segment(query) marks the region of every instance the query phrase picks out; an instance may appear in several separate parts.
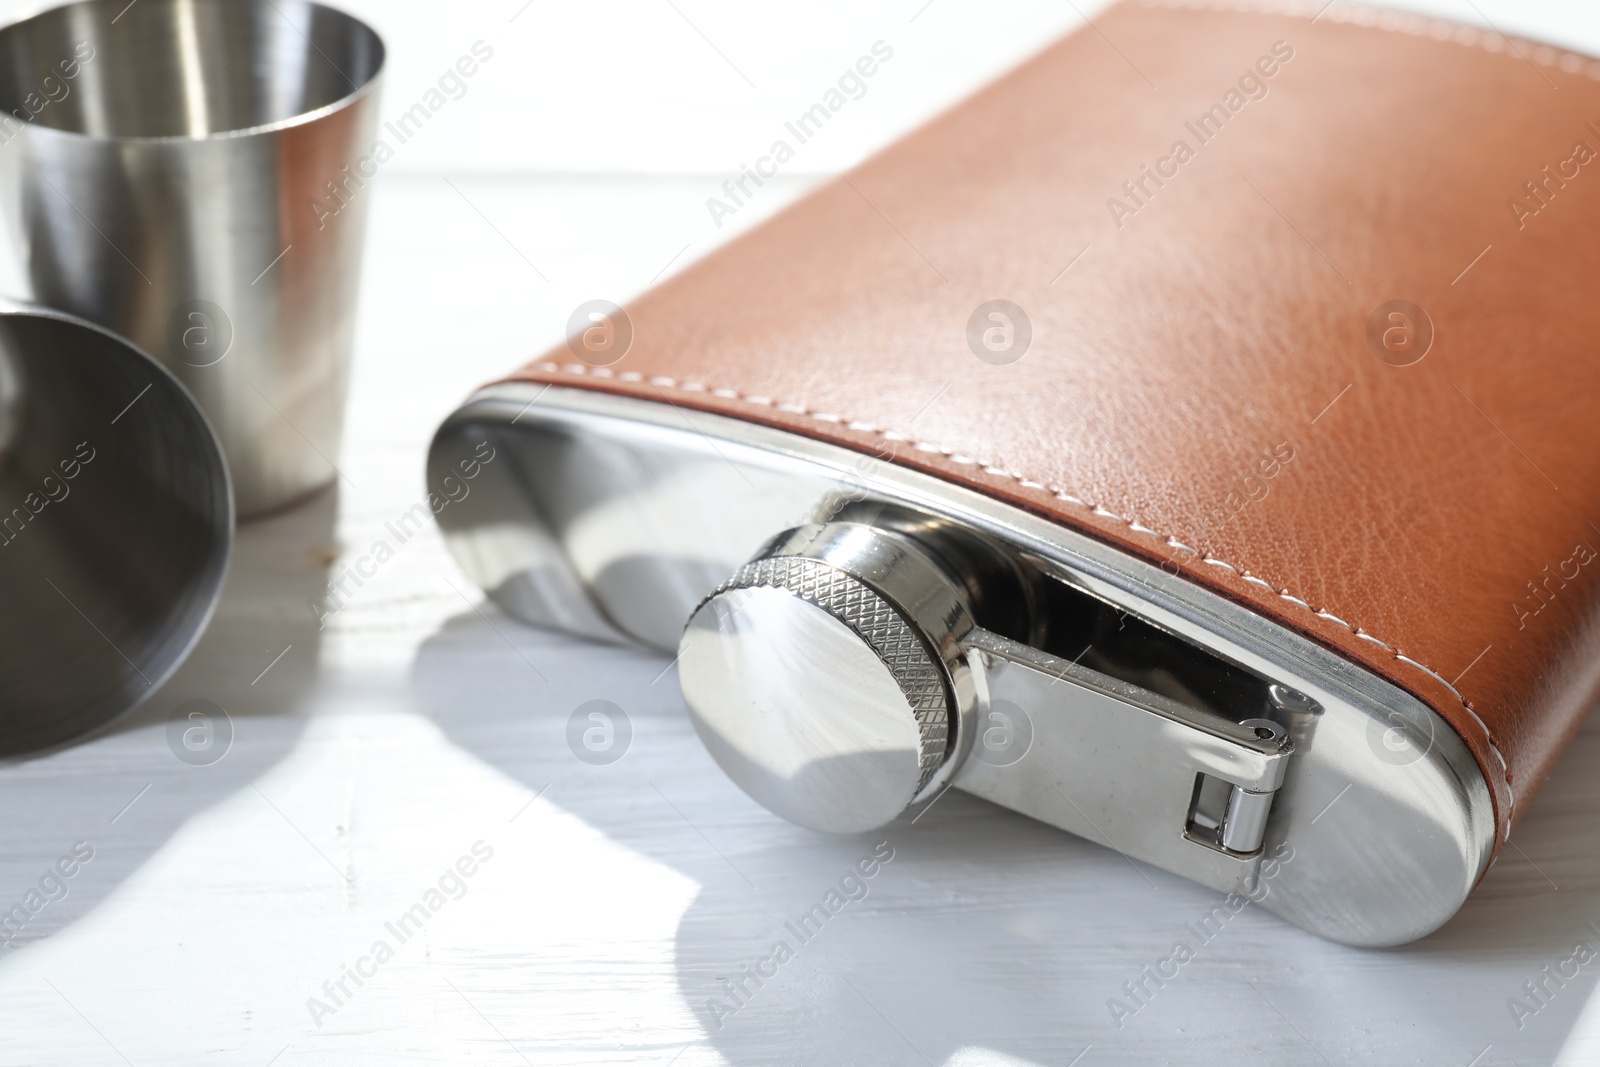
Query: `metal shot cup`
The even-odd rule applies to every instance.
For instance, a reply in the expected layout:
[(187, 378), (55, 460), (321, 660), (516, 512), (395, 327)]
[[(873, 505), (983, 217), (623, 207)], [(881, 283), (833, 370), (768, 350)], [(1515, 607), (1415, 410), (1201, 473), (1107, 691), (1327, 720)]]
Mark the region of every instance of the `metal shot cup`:
[(179, 666), (205, 628), (220, 593), (232, 551), (234, 520), (228, 472), (219, 443), (192, 397), (166, 369), (106, 329), (57, 311), (0, 302), (0, 759), (38, 752), (95, 730), (145, 699)]
[(33, 300), (107, 326), (159, 359), (189, 388), (215, 428), (229, 463), (241, 516), (277, 509), (333, 481), (343, 422), (370, 180), (384, 46), (367, 25), (332, 8), (299, 0), (86, 0), (44, 12), (0, 30), (0, 210), (9, 225), (19, 289)]

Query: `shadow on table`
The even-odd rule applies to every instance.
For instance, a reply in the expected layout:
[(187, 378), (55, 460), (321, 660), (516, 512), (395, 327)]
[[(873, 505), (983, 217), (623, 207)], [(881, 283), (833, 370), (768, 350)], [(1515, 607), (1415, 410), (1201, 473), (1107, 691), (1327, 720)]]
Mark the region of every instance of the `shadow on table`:
[[(0, 967), (8, 955), (61, 930), (89, 912), (158, 850), (186, 820), (244, 787), (287, 754), (302, 730), (302, 722), (290, 712), (315, 679), (321, 637), (307, 601), (321, 594), (331, 558), (339, 494), (330, 489), (288, 511), (244, 524), (239, 530), (230, 575), (210, 627), (183, 667), (140, 707), (89, 740), (0, 769), (0, 810), (10, 813), (0, 859), (0, 910), (13, 918), (0, 949)], [(62, 880), (55, 865), (65, 857), (74, 875)]]
[[(904, 819), (874, 834), (837, 838), (792, 827), (750, 802), (709, 760), (683, 713), (674, 675), (667, 661), (463, 613), (425, 642), (413, 670), (418, 701), (453, 742), (609, 836), (701, 885), (676, 934), (678, 989), (716, 1050), (733, 1063), (1065, 1064), (1092, 1045), (1091, 1062), (1189, 1062), (1200, 1048), (1232, 1063), (1339, 1062), (1359, 1057), (1462, 1064), (1492, 1045), (1477, 1063), (1552, 1062), (1591, 992), (1600, 963), (1583, 969), (1518, 1028), (1506, 1004), (1543, 965), (1564, 959), (1580, 937), (1600, 948), (1600, 935), (1583, 924), (1600, 916), (1600, 857), (1591, 813), (1600, 809), (1600, 736), (1588, 728), (1519, 832), (1518, 844), (1542, 869), (1510, 850), (1458, 918), (1418, 945), (1383, 951), (1357, 950), (1322, 941), (1250, 907), (1205, 941), (1194, 936), (1220, 895), (959, 792), (949, 793), (914, 824)], [(633, 734), (625, 756), (610, 765), (590, 765), (575, 754), (588, 718), (569, 728), (574, 710), (595, 699), (621, 707)], [(1143, 976), (1182, 941), (1195, 950), (1176, 978), (1158, 984)], [(1136, 999), (1124, 983), (1142, 983), (1150, 995)]]

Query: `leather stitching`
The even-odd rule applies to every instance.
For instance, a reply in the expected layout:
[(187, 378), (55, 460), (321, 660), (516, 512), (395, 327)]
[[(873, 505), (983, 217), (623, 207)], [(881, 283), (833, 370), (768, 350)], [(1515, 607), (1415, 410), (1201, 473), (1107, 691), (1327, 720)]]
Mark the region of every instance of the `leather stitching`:
[(1256, 585), (1317, 617), (1334, 623), (1391, 654), (1396, 660), (1425, 673), (1452, 694), (1482, 730), (1487, 744), (1501, 765), (1508, 798), (1507, 827), (1516, 809), (1508, 762), (1495, 742), (1491, 731), (1458, 690), (1435, 671), (1373, 635), (1324, 610), (1312, 608), (1305, 600), (1221, 559), (1206, 555), (1179, 541), (1121, 515), (1025, 475), (906, 434), (790, 403), (780, 403), (768, 397), (661, 376), (646, 378), (637, 372), (614, 373), (608, 368), (577, 364), (542, 362), (531, 369), (544, 373), (559, 373), (649, 385), (656, 388), (712, 396), (805, 417), (860, 432), (871, 433), (896, 444), (905, 444), (920, 452), (935, 454), (954, 464), (981, 468), (984, 474), (1011, 478), (1024, 488), (1082, 508), (1093, 515), (1123, 523), (1133, 531), (1161, 540), (1164, 544), (1197, 556), (1202, 562), (1231, 572), (1247, 583)]
[(1507, 36), (1446, 20), (1357, 4), (1345, 5), (1263, 0), (1142, 0), (1140, 6), (1157, 9), (1218, 11), (1245, 14), (1267, 14), (1346, 24), (1434, 39), (1534, 63), (1573, 74), (1582, 73), (1600, 82), (1600, 61), (1584, 55), (1555, 48), (1545, 43)]

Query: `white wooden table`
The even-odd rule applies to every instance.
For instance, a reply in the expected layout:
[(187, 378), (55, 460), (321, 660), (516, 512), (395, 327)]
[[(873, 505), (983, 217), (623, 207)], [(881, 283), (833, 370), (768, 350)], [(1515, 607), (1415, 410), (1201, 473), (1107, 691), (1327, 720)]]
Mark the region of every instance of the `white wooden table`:
[[(354, 4), (384, 32), (394, 53), (384, 111), (403, 110), (475, 39), (493, 42), (495, 63), (376, 184), (351, 418), (336, 489), (289, 513), (245, 526), (221, 611), (192, 660), (142, 710), (96, 740), (0, 771), (0, 906), (22, 901), (64, 855), (93, 851), (0, 957), (0, 1064), (736, 1064), (1345, 1064), (1574, 1064), (1600, 1061), (1600, 963), (1590, 964), (1520, 1021), (1507, 1004), (1584, 942), (1600, 944), (1600, 730), (1586, 728), (1498, 865), (1454, 922), (1421, 944), (1382, 953), (1341, 948), (1248, 908), (1119, 1028), (1108, 1007), (1217, 901), (1213, 893), (955, 792), (920, 820), (856, 839), (816, 836), (766, 814), (725, 779), (694, 739), (665, 659), (526, 629), (483, 604), (430, 528), (400, 544), (384, 526), (422, 496), (422, 456), (433, 427), (470, 389), (558, 340), (570, 309), (593, 296), (624, 300), (1078, 22), (1069, 6), (909, 0), (866, 13), (841, 4), (780, 14), (681, 0), (557, 9), (541, 0), (430, 6)], [(719, 231), (703, 200), (875, 39), (892, 40), (897, 60), (817, 150)], [(581, 763), (565, 741), (572, 710), (594, 698), (619, 704), (634, 729), (627, 755), (609, 766)], [(234, 739), (219, 762), (194, 767), (168, 747), (168, 716), (191, 699), (225, 708)], [(1600, 49), (1595, 13), (1477, 1), (1500, 26)], [(308, 602), (380, 539), (397, 551), (320, 630)], [(809, 941), (787, 930), (874, 848), (891, 857)], [(1470, 4), (1433, 7), (1472, 20)], [(777, 970), (758, 986), (742, 969)]]

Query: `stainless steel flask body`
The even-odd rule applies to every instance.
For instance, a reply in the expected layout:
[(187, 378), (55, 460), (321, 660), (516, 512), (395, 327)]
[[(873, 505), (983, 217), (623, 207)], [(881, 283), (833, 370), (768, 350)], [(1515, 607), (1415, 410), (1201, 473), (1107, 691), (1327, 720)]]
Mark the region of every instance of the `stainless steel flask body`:
[(161, 360), (189, 388), (216, 428), (230, 464), (241, 515), (272, 510), (333, 480), (341, 434), (370, 180), (381, 162), (372, 151), (384, 47), (370, 28), (345, 14), (302, 0), (89, 0), (45, 12), (0, 31), (0, 203), (30, 298), (107, 326)]
[(99, 326), (46, 309), (0, 304), (0, 605), (0, 759), (46, 749), (98, 728), (151, 695), (184, 659), (210, 618), (226, 575), (233, 539), (233, 515), (226, 463), (206, 419), (177, 380), (153, 360)]
[(536, 625), (673, 652), (687, 713), (714, 760), (754, 799), (788, 820), (820, 831), (857, 832), (917, 813), (952, 786), (1261, 906), (1313, 932), (1348, 943), (1387, 946), (1424, 936), (1455, 912), (1486, 866), (1493, 839), (1492, 810), (1484, 780), (1462, 740), (1421, 702), (1318, 645), (1196, 584), (1052, 521), (923, 472), (754, 422), (593, 390), (509, 381), (479, 391), (439, 429), (428, 460), (438, 522), (456, 559), (506, 612)]

